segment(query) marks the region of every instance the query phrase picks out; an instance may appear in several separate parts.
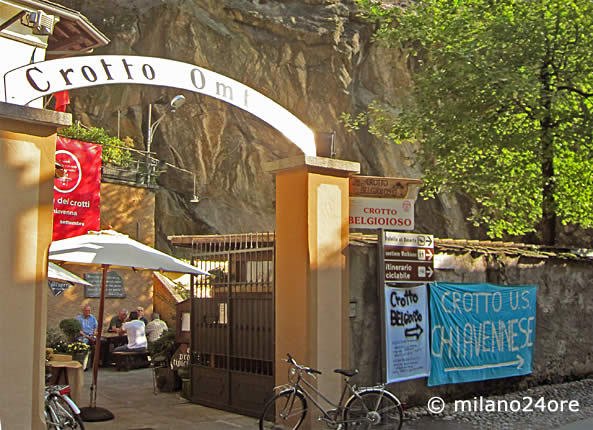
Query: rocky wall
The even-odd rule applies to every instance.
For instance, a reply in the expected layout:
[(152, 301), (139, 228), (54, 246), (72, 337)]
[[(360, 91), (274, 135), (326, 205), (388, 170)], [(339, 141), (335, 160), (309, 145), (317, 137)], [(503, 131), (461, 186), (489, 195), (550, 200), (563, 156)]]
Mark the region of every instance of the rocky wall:
[[(347, 133), (340, 120), (342, 112), (356, 113), (374, 99), (399, 99), (405, 92), (410, 82), (407, 61), (397, 50), (386, 50), (371, 43), (372, 27), (357, 17), (354, 0), (297, 0), (275, 1), (251, 0), (101, 0), (61, 0), (63, 4), (81, 12), (111, 39), (111, 44), (94, 53), (153, 56), (194, 64), (244, 83), (284, 106), (315, 131), (336, 131), (336, 158), (361, 162), (361, 174), (420, 178), (422, 173), (410, 165), (411, 145), (394, 145), (377, 139), (365, 132)], [(104, 127), (115, 132), (119, 127), (121, 137), (130, 136), (138, 149), (145, 149), (149, 104), (153, 104), (153, 120), (162, 115), (166, 104), (175, 94), (182, 94), (188, 99), (183, 107), (160, 123), (151, 146), (157, 158), (195, 173), (200, 204), (191, 203), (193, 185), (191, 175), (170, 167), (159, 180), (162, 187), (156, 196), (156, 247), (165, 251), (169, 249), (167, 235), (233, 233), (274, 230), (275, 191), (273, 174), (262, 171), (264, 163), (299, 154), (298, 148), (264, 122), (233, 106), (203, 95), (163, 87), (111, 85), (72, 91), (70, 108), (75, 118), (87, 125)], [(418, 201), (417, 210), (426, 216), (416, 224), (419, 231), (429, 231), (442, 237), (470, 237), (473, 229), (464, 220), (462, 202), (444, 194), (436, 200)]]

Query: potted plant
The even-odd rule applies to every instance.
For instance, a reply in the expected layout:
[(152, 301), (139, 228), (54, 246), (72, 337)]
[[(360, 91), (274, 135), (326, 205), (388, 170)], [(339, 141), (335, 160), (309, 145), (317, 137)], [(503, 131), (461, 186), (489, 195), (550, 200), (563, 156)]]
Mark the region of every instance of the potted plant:
[(59, 328), (53, 327), (49, 327), (46, 333), (46, 337), (47, 359), (50, 360), (65, 361), (69, 361), (72, 359), (71, 355), (67, 353), (68, 346), (68, 342), (63, 333)]
[(72, 354), (72, 359), (81, 363), (83, 370), (87, 368), (89, 356), (90, 349), (89, 345), (82, 342), (74, 342), (67, 345), (67, 352)]
[(65, 319), (61, 321), (59, 325), (69, 343), (73, 343), (76, 342), (76, 337), (78, 337), (80, 332), (82, 329), (82, 324), (75, 318), (68, 318), (70, 319)]
[(163, 392), (171, 392), (179, 390), (181, 383), (176, 371), (172, 369), (171, 362), (172, 358), (178, 346), (175, 340), (175, 331), (169, 331), (155, 341), (148, 344), (148, 349), (155, 372), (158, 389)]

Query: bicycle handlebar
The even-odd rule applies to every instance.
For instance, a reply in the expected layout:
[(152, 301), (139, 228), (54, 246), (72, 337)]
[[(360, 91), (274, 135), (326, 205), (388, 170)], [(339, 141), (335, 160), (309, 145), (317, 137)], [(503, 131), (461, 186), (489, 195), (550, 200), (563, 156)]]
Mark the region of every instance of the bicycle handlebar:
[(286, 362), (290, 363), (297, 368), (311, 374), (322, 374), (322, 372), (316, 369), (309, 367), (303, 366), (298, 364), (295, 360), (290, 354), (291, 353), (287, 353), (287, 357)]

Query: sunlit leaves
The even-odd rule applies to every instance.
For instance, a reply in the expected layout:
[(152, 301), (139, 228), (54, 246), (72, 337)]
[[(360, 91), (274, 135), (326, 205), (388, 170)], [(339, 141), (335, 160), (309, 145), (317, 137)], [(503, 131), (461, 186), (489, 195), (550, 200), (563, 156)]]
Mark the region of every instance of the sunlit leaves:
[[(409, 98), (390, 107), (390, 100), (378, 100), (360, 115), (344, 118), (351, 127), (366, 127), (373, 133), (397, 143), (412, 141), (419, 142), (414, 161), (425, 171), (425, 196), (447, 190), (464, 193), (477, 203), (471, 219), (477, 225), (484, 225), (492, 237), (501, 237), (505, 234), (522, 235), (535, 229), (545, 213), (555, 213), (562, 222), (593, 227), (593, 82), (593, 3), (589, 0), (426, 0), (415, 2), (410, 8), (386, 7), (382, 1), (358, 0), (364, 16), (376, 24), (376, 38), (416, 59), (420, 67), (413, 75), (413, 85)], [(545, 174), (541, 167), (551, 161), (554, 170)], [(551, 195), (544, 196), (544, 184), (550, 184)]]

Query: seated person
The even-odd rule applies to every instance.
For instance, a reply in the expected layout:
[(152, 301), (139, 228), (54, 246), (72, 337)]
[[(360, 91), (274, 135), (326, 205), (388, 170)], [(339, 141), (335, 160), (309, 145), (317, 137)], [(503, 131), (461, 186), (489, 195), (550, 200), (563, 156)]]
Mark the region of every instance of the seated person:
[(137, 307), (138, 319), (142, 321), (145, 325), (148, 324), (148, 320), (144, 317), (144, 309), (141, 305)]
[(147, 341), (145, 333), (145, 326), (143, 322), (138, 319), (138, 313), (134, 311), (130, 313), (130, 321), (123, 323), (119, 330), (120, 335), (126, 334), (128, 339), (127, 345), (123, 345), (115, 348), (113, 352), (133, 352), (146, 351), (147, 347)]
[(111, 318), (107, 332), (112, 333), (118, 333), (118, 330), (127, 319), (128, 315), (128, 311), (126, 309), (122, 309), (117, 315)]
[(166, 322), (162, 321), (158, 313), (153, 313), (151, 322), (146, 325), (146, 334), (148, 342), (153, 342), (160, 338), (168, 329)]
[(96, 319), (91, 313), (91, 309), (90, 305), (86, 304), (82, 306), (82, 314), (77, 316), (76, 318), (81, 324), (82, 328), (79, 334), (80, 335), (76, 337), (76, 341), (91, 345), (95, 343), (97, 332), (98, 324)]

